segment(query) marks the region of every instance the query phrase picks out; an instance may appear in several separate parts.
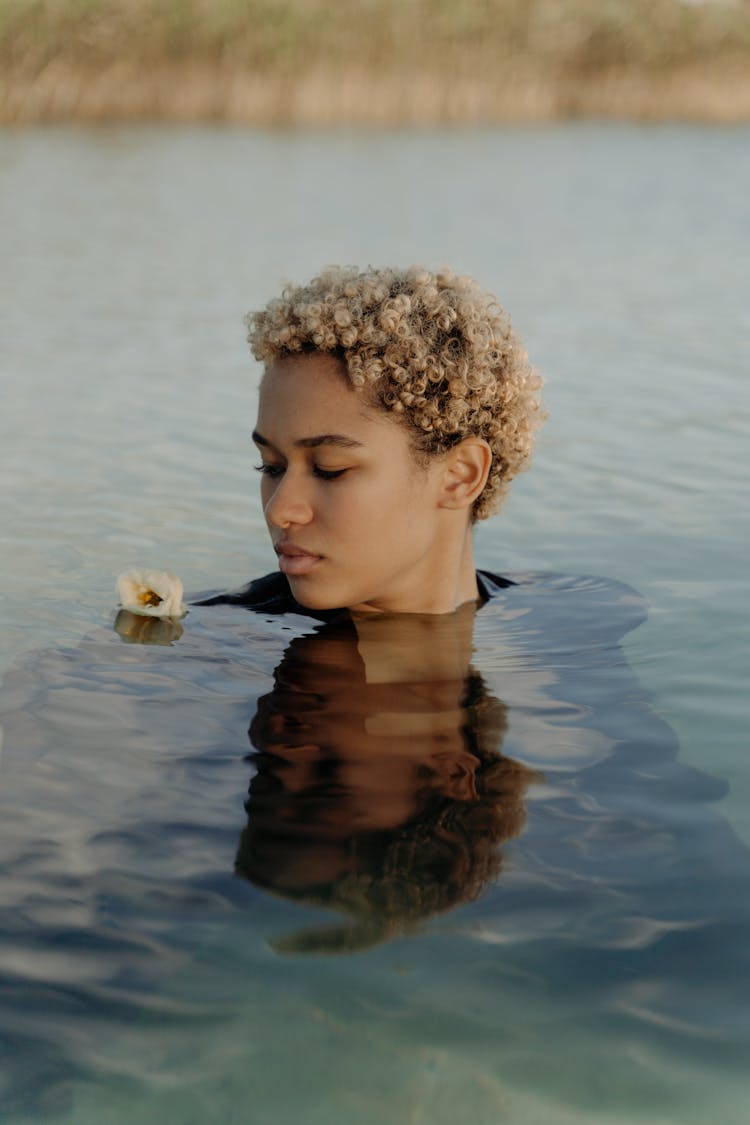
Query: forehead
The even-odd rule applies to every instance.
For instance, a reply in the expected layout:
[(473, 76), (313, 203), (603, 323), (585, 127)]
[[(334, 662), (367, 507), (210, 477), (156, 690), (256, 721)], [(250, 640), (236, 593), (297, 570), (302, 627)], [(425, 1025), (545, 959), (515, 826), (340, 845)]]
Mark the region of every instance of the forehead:
[(279, 387), (290, 390), (296, 387), (300, 390), (313, 385), (329, 388), (333, 393), (343, 394), (349, 392), (352, 396), (356, 394), (348, 378), (343, 362), (332, 354), (312, 352), (281, 357), (266, 367), (261, 383), (261, 390), (274, 390)]
[(314, 353), (307, 355), (285, 357), (266, 369), (260, 385), (258, 420), (258, 429), (267, 437), (272, 438), (272, 433), (266, 433), (267, 426), (282, 431), (293, 440), (308, 436), (312, 433), (345, 432), (358, 439), (373, 427), (400, 430), (384, 411), (370, 406), (352, 386), (339, 359), (330, 355)]

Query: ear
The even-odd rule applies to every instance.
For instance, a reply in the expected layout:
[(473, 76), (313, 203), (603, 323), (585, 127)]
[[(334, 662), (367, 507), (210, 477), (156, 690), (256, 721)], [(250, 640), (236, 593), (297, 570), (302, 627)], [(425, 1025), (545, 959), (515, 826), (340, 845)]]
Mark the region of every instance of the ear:
[(485, 486), (492, 463), (492, 452), (489, 445), (484, 439), (476, 437), (468, 437), (448, 451), (445, 458), (439, 507), (454, 509), (471, 508)]
[(477, 801), (479, 796), (476, 785), (476, 771), (479, 760), (467, 751), (456, 755), (448, 754), (438, 756), (437, 769), (439, 780), (439, 792), (455, 801)]

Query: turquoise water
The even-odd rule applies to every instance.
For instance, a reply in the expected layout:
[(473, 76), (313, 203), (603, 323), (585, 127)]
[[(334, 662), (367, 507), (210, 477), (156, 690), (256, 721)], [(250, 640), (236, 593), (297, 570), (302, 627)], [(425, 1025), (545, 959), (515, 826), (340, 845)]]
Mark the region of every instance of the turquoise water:
[[(446, 1121), (468, 1116), (479, 1122), (746, 1121), (746, 954), (750, 773), (746, 760), (747, 350), (748, 130), (585, 126), (419, 133), (268, 133), (226, 129), (17, 130), (0, 136), (2, 450), (3, 765), (0, 960), (4, 980), (0, 1104), (7, 1119), (87, 1121)], [(339, 914), (263, 888), (233, 873), (254, 769), (246, 731), (298, 626), (260, 625), (227, 610), (193, 610), (173, 647), (125, 645), (113, 630), (113, 575), (135, 563), (175, 569), (191, 590), (234, 585), (273, 566), (259, 514), (250, 443), (257, 372), (246, 356), (240, 317), (288, 278), (303, 278), (327, 261), (454, 263), (497, 291), (546, 376), (549, 419), (532, 472), (517, 482), (503, 515), (478, 532), (478, 560), (493, 571), (571, 575), (522, 583), (523, 598), (479, 617), (473, 666), (508, 713), (501, 753), (545, 775), (525, 790), (526, 828), (501, 843), (501, 871), (480, 897), (427, 917), (421, 929), (326, 957), (278, 946), (343, 924)], [(617, 581), (645, 596), (650, 616), (617, 643), (617, 632), (638, 619)]]

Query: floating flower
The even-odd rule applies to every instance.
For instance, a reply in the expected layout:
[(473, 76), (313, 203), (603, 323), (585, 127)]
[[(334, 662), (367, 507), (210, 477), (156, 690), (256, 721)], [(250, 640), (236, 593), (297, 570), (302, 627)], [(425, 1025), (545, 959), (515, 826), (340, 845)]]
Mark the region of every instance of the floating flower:
[(183, 582), (170, 571), (154, 571), (132, 570), (119, 575), (116, 586), (118, 598), (123, 608), (136, 615), (151, 617), (169, 617), (178, 618), (185, 614), (186, 608), (182, 600), (183, 594)]

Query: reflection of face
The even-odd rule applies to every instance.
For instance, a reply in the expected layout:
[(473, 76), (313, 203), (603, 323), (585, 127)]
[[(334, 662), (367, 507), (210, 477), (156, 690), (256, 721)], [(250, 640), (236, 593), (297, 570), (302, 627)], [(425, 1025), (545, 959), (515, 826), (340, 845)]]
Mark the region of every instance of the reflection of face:
[[(398, 918), (421, 917), (478, 893), (499, 868), (498, 842), (519, 831), (523, 820), (523, 792), (531, 775), (523, 767), (499, 755), (499, 747), (505, 727), (505, 708), (485, 692), (480, 678), (468, 668), (474, 607), (465, 607), (450, 616), (379, 616), (340, 621), (292, 642), (277, 669), (273, 691), (260, 699), (250, 730), (256, 768), (247, 804), (248, 824), (241, 837), (236, 870), (257, 883), (295, 897), (312, 896), (360, 916), (396, 924)], [(453, 653), (454, 660), (435, 659), (435, 647)]]
[(261, 384), (256, 440), (263, 459), (261, 494), (267, 526), (296, 600), (308, 608), (378, 609), (388, 611), (420, 610), (445, 551), (438, 499), (441, 477), (441, 459), (433, 458), (424, 470), (415, 464), (406, 430), (381, 410), (370, 407), (350, 385), (335, 358), (317, 354), (283, 359), (268, 370)]
[(448, 680), (442, 683), (368, 683), (355, 640), (330, 637), (297, 642), (298, 652), (307, 647), (310, 658), (306, 664), (282, 663), (275, 690), (262, 700), (250, 734), (257, 749), (265, 752), (264, 773), (275, 780), (273, 801), (256, 803), (255, 825), (273, 830), (296, 821), (308, 839), (347, 841), (358, 832), (397, 828), (417, 812), (417, 792), (432, 789), (456, 797), (470, 793), (476, 760), (466, 749), (464, 733), (463, 681)]
[(300, 931), (271, 943), (282, 952), (335, 952), (365, 948), (393, 936), (415, 931), (427, 917), (477, 897), (500, 871), (500, 842), (521, 831), (524, 820), (523, 794), (533, 774), (499, 752), (506, 725), (506, 707), (487, 693), (482, 680), (470, 667), (475, 606), (468, 603), (450, 615), (348, 615), (291, 642), (274, 674), (274, 689), (260, 700), (249, 731), (256, 769), (246, 807), (249, 820), (241, 835), (235, 863), (236, 873), (286, 897), (339, 910), (351, 920), (341, 925)]

